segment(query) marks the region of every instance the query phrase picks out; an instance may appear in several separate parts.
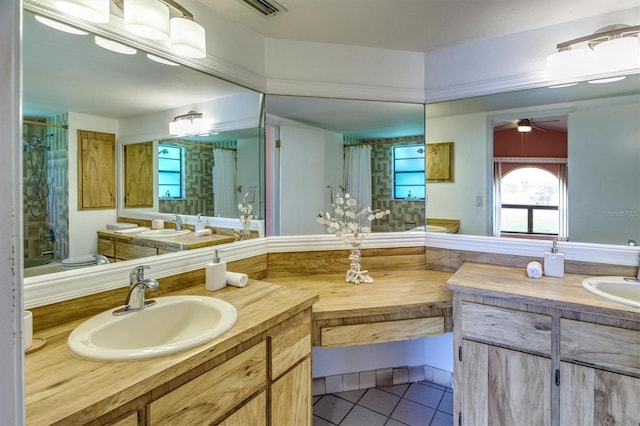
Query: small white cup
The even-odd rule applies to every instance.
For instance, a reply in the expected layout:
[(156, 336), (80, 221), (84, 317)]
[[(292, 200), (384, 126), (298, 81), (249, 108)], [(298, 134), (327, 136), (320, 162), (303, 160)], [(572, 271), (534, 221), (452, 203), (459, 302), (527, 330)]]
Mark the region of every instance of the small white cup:
[(31, 311), (24, 311), (23, 314), (23, 333), (22, 331), (23, 348), (25, 351), (32, 346), (33, 330), (33, 316)]
[(164, 227), (164, 220), (162, 219), (153, 219), (152, 222), (152, 229), (163, 229)]

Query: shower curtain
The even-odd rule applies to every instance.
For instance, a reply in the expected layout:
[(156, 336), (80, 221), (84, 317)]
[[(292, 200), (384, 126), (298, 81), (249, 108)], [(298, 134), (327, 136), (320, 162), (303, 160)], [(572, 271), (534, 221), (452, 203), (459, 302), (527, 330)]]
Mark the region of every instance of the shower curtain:
[(236, 177), (236, 151), (227, 149), (213, 149), (213, 154), (214, 160), (212, 168), (214, 208), (214, 215), (218, 217), (235, 218), (239, 216), (237, 204)]
[(361, 206), (372, 206), (371, 158), (372, 149), (371, 145), (362, 145), (360, 146), (349, 146), (345, 147), (345, 181), (346, 191), (356, 198)]

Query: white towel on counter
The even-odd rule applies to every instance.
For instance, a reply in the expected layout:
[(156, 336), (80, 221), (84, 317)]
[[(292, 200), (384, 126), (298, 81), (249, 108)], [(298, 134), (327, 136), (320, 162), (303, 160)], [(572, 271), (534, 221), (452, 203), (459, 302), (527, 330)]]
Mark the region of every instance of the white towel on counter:
[(135, 227), (137, 228), (133, 228), (116, 230), (115, 229), (114, 233), (122, 234), (127, 233), (137, 233), (150, 230), (148, 229), (150, 228), (142, 227)]
[(226, 276), (227, 285), (238, 287), (245, 287), (247, 283), (248, 279), (248, 278), (247, 274), (231, 272), (227, 271)]
[(543, 271), (542, 266), (540, 262), (534, 261), (528, 263), (527, 268), (527, 274), (529, 278), (538, 279), (542, 278)]

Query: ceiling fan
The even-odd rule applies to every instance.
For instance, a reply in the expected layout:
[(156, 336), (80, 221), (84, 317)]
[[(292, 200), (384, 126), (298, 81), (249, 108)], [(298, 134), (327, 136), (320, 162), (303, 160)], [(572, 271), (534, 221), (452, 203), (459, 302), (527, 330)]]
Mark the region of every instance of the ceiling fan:
[(493, 130), (501, 130), (511, 128), (517, 128), (518, 132), (525, 133), (530, 132), (534, 129), (542, 131), (546, 131), (546, 130), (536, 125), (543, 123), (556, 122), (561, 121), (556, 119), (552, 120), (534, 121), (533, 119), (518, 119), (502, 125), (496, 126)]

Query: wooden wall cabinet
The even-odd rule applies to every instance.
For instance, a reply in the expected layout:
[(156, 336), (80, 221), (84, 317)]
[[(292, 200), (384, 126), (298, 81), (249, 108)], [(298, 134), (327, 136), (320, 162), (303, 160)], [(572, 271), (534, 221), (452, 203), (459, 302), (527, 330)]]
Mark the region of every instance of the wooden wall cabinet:
[(146, 142), (127, 145), (124, 148), (124, 187), (125, 195), (124, 204), (126, 208), (153, 207), (153, 173), (154, 169), (153, 164), (153, 142)]
[(116, 175), (115, 146), (115, 134), (78, 130), (77, 134), (78, 146), (78, 210), (103, 209), (115, 209)]
[(640, 354), (640, 322), (549, 307), (522, 300), (514, 301), (507, 299), (454, 292), (454, 340), (456, 347), (454, 370), (454, 424), (478, 426), (485, 425), (594, 425), (613, 424), (640, 425)]

